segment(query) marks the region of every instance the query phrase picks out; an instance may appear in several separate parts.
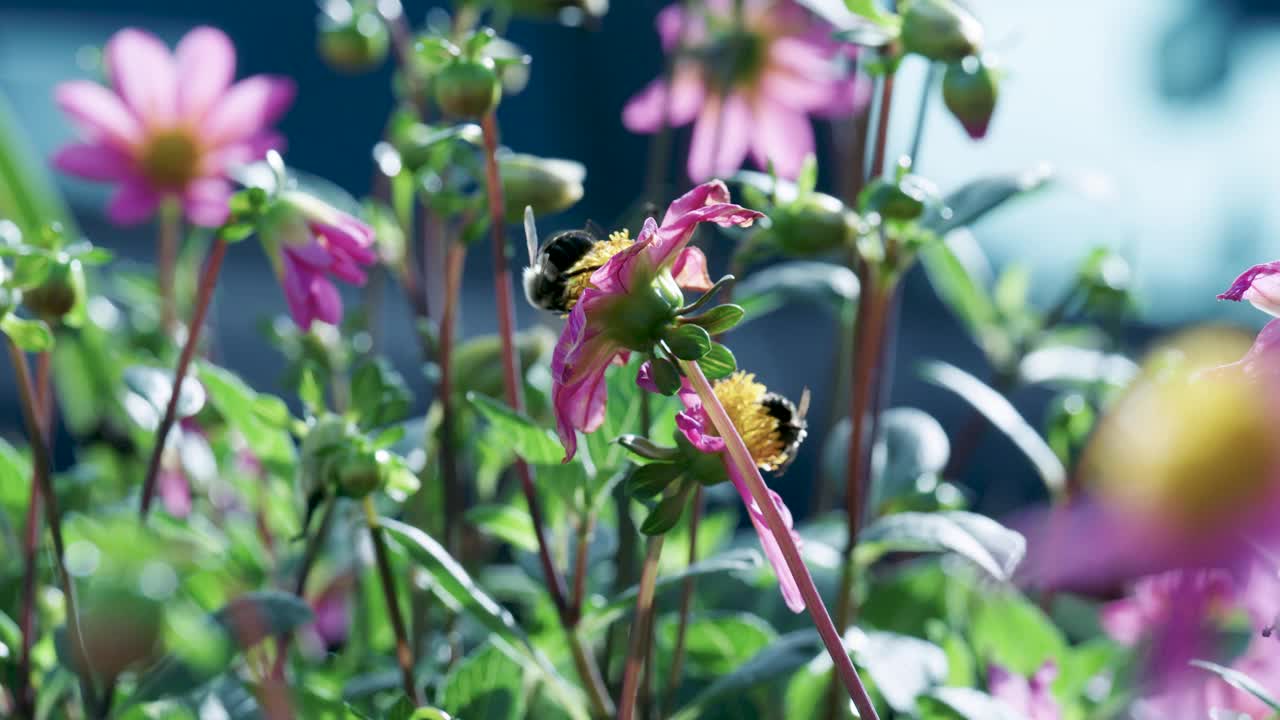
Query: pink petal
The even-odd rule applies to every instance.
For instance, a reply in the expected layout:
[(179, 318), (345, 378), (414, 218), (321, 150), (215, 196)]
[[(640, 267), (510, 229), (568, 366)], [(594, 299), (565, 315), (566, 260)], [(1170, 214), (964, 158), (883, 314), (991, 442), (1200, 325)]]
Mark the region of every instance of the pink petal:
[(710, 99), (705, 103), (695, 123), (691, 140), (687, 169), (690, 178), (695, 182), (701, 182), (717, 176), (729, 175), (741, 167), (749, 146), (752, 129), (752, 118), (748, 105), (740, 95), (732, 94), (723, 103)]
[(310, 242), (303, 244), (285, 244), (284, 253), (294, 261), (307, 266), (310, 272), (317, 273), (328, 269), (332, 262), (331, 254), (325, 246), (313, 238)]
[(676, 414), (676, 426), (690, 443), (699, 450), (706, 453), (718, 453), (724, 451), (725, 445), (723, 438), (708, 433), (709, 420), (703, 408), (699, 405)]
[(115, 224), (125, 226), (136, 225), (150, 218), (155, 212), (161, 200), (160, 194), (140, 180), (131, 179), (121, 185), (108, 204), (108, 217)]
[(652, 133), (657, 131), (665, 124), (674, 127), (682, 126), (694, 120), (704, 103), (706, 92), (700, 71), (694, 65), (680, 64), (673, 73), (669, 95), (666, 83), (662, 78), (653, 81), (628, 101), (623, 110), (622, 121), (627, 130), (636, 133)]
[(704, 222), (710, 222), (723, 227), (737, 226), (748, 227), (763, 214), (728, 202), (729, 194), (722, 182), (717, 180), (701, 185), (673, 202), (651, 241), (642, 243), (639, 237), (632, 247), (643, 251), (655, 267), (674, 262), (691, 238), (696, 226)]
[(728, 188), (722, 180), (712, 180), (696, 186), (678, 198), (671, 202), (662, 220), (662, 225), (667, 226), (671, 225), (684, 216), (708, 205), (719, 203), (726, 203), (730, 201), (730, 194)]
[(686, 43), (694, 44), (700, 41), (705, 35), (705, 22), (699, 13), (695, 13), (693, 18), (688, 17), (679, 3), (667, 6), (658, 12), (655, 18), (655, 24), (664, 52), (669, 53)]
[(593, 291), (589, 289), (571, 311), (553, 354), (551, 366), (553, 382), (552, 398), (557, 422), (557, 432), (566, 451), (564, 462), (570, 461), (576, 452), (577, 442), (575, 430), (590, 432), (598, 428), (603, 421), (607, 392), (605, 372), (620, 350), (588, 324), (588, 309)]
[(755, 125), (752, 137), (752, 155), (755, 162), (760, 168), (768, 168), (771, 162), (774, 170), (781, 178), (795, 179), (802, 168), (806, 156), (813, 152), (814, 144), (813, 129), (805, 113), (757, 101), (754, 117)]
[(700, 249), (695, 247), (687, 247), (678, 254), (672, 270), (675, 280), (680, 287), (690, 290), (706, 292), (710, 290), (714, 285), (708, 274), (706, 257)]
[(107, 88), (89, 81), (77, 80), (59, 84), (55, 90), (55, 99), (60, 108), (80, 126), (85, 129), (94, 140), (101, 139), (124, 151), (140, 142), (142, 135), (142, 128), (120, 97)]
[(104, 50), (104, 58), (108, 74), (116, 90), (144, 125), (155, 127), (171, 124), (177, 112), (177, 75), (175, 63), (167, 47), (152, 34), (133, 28), (124, 28), (111, 37)]
[(337, 325), (341, 322), (343, 311), (343, 304), (339, 291), (327, 278), (318, 275), (311, 278), (309, 290), (310, 300), (316, 319), (331, 325)]
[(1247, 300), (1259, 309), (1274, 316), (1280, 317), (1280, 291), (1275, 276), (1280, 273), (1280, 260), (1253, 266), (1237, 277), (1229, 289), (1216, 297), (1221, 300), (1230, 300), (1234, 301)]
[(228, 182), (220, 178), (203, 178), (190, 183), (183, 198), (184, 213), (193, 224), (205, 227), (217, 227), (226, 221), (229, 214), (229, 201), (232, 194), (232, 188)]
[(234, 76), (236, 61), (235, 47), (225, 33), (213, 27), (202, 26), (192, 29), (180, 41), (175, 51), (178, 82), (178, 111), (183, 118), (190, 122), (199, 122), (230, 86)]
[(1149, 621), (1136, 601), (1130, 598), (1126, 598), (1107, 603), (1100, 609), (1099, 622), (1107, 634), (1119, 643), (1128, 646), (1134, 646), (1145, 636), (1150, 629)]
[(54, 167), (66, 173), (90, 180), (101, 181), (112, 181), (121, 180), (131, 176), (132, 161), (126, 154), (112, 146), (103, 144), (75, 143), (62, 147), (51, 160)]
[[(803, 611), (806, 605), (780, 547), (761, 510), (754, 500), (744, 480), (739, 475), (735, 464), (726, 457), (725, 465), (735, 486), (748, 509), (750, 517), (759, 537), (763, 550), (777, 577), (781, 593), (788, 608), (795, 613)], [(793, 524), (791, 513), (776, 491), (768, 490), (769, 496), (782, 518), (784, 526), (791, 532), (792, 541), (799, 547), (801, 538), (792, 530)]]
[(295, 92), (294, 82), (286, 77), (258, 75), (237, 82), (221, 98), (208, 114), (203, 124), (203, 129), (207, 142), (211, 145), (216, 146), (243, 141), (252, 137), (275, 122), (285, 111), (292, 102)]
[(184, 518), (189, 515), (192, 507), (192, 501), (190, 484), (182, 471), (170, 468), (161, 470), (157, 478), (157, 490), (167, 512), (177, 518)]
[(206, 155), (203, 169), (206, 173), (224, 174), (234, 166), (247, 164), (262, 159), (270, 149), (283, 151), (286, 145), (283, 135), (273, 131), (261, 131), (242, 141), (223, 146)]
[(309, 329), (315, 316), (310, 301), (309, 287), (311, 279), (314, 273), (304, 265), (297, 261), (287, 249), (282, 255), (283, 274), (281, 281), (291, 316), (297, 326), (304, 330)]

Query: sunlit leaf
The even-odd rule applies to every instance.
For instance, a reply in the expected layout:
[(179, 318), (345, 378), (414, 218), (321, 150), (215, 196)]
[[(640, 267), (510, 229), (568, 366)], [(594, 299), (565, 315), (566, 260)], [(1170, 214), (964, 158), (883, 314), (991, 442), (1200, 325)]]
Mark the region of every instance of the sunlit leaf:
[(756, 320), (792, 302), (801, 302), (818, 305), (836, 314), (849, 313), (859, 294), (859, 286), (855, 274), (849, 268), (832, 263), (813, 261), (790, 261), (776, 264), (752, 274), (737, 284), (734, 296), (735, 303), (742, 307), (747, 321)]
[(1008, 580), (1025, 553), (1025, 539), (1018, 533), (985, 516), (959, 511), (933, 513), (903, 512), (882, 517), (864, 529), (859, 535), (858, 560), (868, 564), (888, 552), (944, 552), (957, 554), (969, 560), (994, 578)]
[(732, 672), (717, 679), (673, 716), (673, 720), (691, 720), (699, 716), (701, 709), (716, 701), (747, 690), (762, 684), (782, 680), (810, 661), (822, 648), (822, 642), (816, 631), (810, 629), (797, 631), (783, 635), (739, 666)]
[(1068, 648), (1065, 637), (1048, 616), (1028, 599), (1014, 592), (1004, 592), (988, 596), (975, 607), (969, 631), (970, 642), (976, 655), (984, 662), (998, 664), (1009, 670), (1030, 677), (1045, 663), (1051, 661), (1061, 667)]
[(54, 344), (54, 335), (44, 321), (23, 319), (9, 313), (0, 320), (0, 331), (10, 338), (15, 345), (27, 352), (43, 352), (51, 349)]
[[(690, 675), (716, 677), (728, 674), (776, 640), (778, 634), (763, 618), (747, 613), (712, 613), (697, 614), (689, 619), (684, 644)], [(674, 648), (678, 621), (674, 616), (666, 616), (657, 628), (657, 641), (663, 647)]]
[(467, 394), (468, 401), (491, 423), (501, 431), (498, 437), (528, 463), (538, 465), (559, 464), (565, 455), (564, 449), (553, 432), (539, 426), (526, 416), (517, 412), (506, 405), (485, 395), (473, 392)]
[[(292, 464), (296, 453), (289, 433), (273, 422), (267, 422), (263, 410), (277, 407), (279, 400), (270, 396), (260, 395), (230, 371), (208, 364), (200, 364), (197, 375), (208, 391), (208, 402), (242, 435), (252, 451), (262, 463), (287, 466)], [(270, 418), (274, 421), (280, 418)]]
[(1019, 374), (1022, 381), (1029, 384), (1080, 385), (1104, 383), (1117, 387), (1124, 387), (1136, 376), (1139, 368), (1135, 362), (1122, 355), (1087, 348), (1067, 346), (1054, 346), (1037, 349), (1027, 354), (1019, 365)]
[(1041, 166), (1022, 172), (991, 176), (971, 181), (946, 196), (940, 209), (931, 212), (923, 221), (926, 227), (943, 236), (952, 230), (972, 224), (990, 212), (1012, 199), (1045, 186), (1053, 176), (1053, 170), (1047, 166)]
[(452, 668), (443, 680), (437, 701), (444, 709), (460, 718), (513, 719), (523, 717), (523, 667), (492, 644), (485, 644), (470, 653)]
[(481, 505), (470, 508), (466, 513), (467, 521), (483, 533), (493, 536), (527, 552), (536, 552), (538, 545), (535, 530), (528, 511), (508, 504), (502, 505)]
[(856, 630), (846, 634), (845, 642), (852, 650), (856, 661), (866, 672), (885, 701), (897, 712), (910, 714), (919, 696), (944, 682), (948, 669), (946, 653), (934, 643), (912, 636), (880, 631), (863, 632)]
[(1259, 682), (1243, 672), (1207, 661), (1199, 660), (1192, 660), (1191, 665), (1208, 671), (1217, 675), (1232, 686), (1252, 695), (1265, 704), (1272, 710), (1280, 713), (1280, 702)]
[(954, 714), (946, 718), (954, 717), (958, 720), (1029, 720), (1024, 715), (1003, 702), (981, 691), (971, 688), (945, 687), (936, 689), (927, 696), (926, 703), (937, 703)]

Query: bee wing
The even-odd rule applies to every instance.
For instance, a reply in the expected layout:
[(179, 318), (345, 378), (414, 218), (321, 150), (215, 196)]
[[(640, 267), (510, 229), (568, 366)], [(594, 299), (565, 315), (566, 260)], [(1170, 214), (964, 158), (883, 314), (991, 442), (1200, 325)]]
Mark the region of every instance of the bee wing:
[(526, 206), (524, 216), (524, 227), (526, 238), (530, 266), (534, 266), (539, 248), (539, 240), (537, 234), (534, 212), (530, 206)]
[(811, 396), (809, 388), (805, 387), (802, 392), (801, 399), (797, 411), (797, 417), (801, 422), (805, 421), (810, 404)]
[(585, 225), (584, 230), (596, 240), (604, 240), (609, 237), (609, 231), (593, 220), (588, 219)]

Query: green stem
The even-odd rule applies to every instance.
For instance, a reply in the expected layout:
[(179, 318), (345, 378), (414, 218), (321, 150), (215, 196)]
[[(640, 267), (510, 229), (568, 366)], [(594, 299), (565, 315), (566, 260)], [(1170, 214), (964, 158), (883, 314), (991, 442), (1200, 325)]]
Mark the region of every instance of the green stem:
[[(685, 643), (695, 584), (695, 577), (690, 574), (683, 581), (678, 616), (677, 632), (667, 681), (666, 700), (668, 704), (673, 701), (676, 692), (681, 684), (685, 654)], [(698, 531), (703, 508), (703, 488), (698, 486), (693, 496), (689, 526), (689, 549), (686, 566), (692, 567), (698, 560)]]
[(646, 656), (647, 643), (654, 612), (654, 598), (658, 567), (664, 536), (658, 535), (649, 540), (638, 592), (630, 645), (625, 665), (622, 689), (618, 704), (618, 720), (631, 720), (635, 715), (642, 667)]
[(371, 537), (382, 590), (395, 639), (396, 649), (396, 659), (399, 666), (404, 691), (418, 706), (424, 702), (414, 677), (414, 660), (399, 602), (393, 573), (383, 530), (381, 526), (371, 497), (366, 495), (363, 505)]
[(728, 461), (732, 463), (762, 513), (805, 602), (806, 608), (833, 662), (836, 671), (863, 720), (878, 720), (878, 715), (836, 628), (830, 617), (790, 531), (769, 494), (765, 483), (741, 436), (697, 363), (681, 360), (681, 367), (699, 396), (705, 410), (725, 443)]
[(182, 225), (181, 207), (177, 200), (171, 199), (162, 203), (159, 213), (159, 226), (157, 240), (157, 281), (161, 310), (161, 328), (167, 337), (171, 337), (177, 323), (177, 315), (175, 291), (175, 280)]

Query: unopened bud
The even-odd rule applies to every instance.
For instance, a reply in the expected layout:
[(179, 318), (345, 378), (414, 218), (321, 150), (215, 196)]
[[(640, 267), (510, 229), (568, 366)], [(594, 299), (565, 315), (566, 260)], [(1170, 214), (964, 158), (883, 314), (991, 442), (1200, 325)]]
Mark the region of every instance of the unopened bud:
[(896, 183), (877, 178), (868, 185), (859, 196), (859, 206), (867, 216), (873, 213), (887, 220), (908, 221), (916, 219), (922, 215), (928, 195), (922, 184), (905, 181)]
[(338, 487), (341, 494), (345, 497), (356, 499), (362, 498), (381, 487), (383, 475), (375, 454), (354, 451), (347, 454), (340, 463), (337, 472)]
[(943, 81), (943, 96), (945, 105), (962, 125), (970, 137), (976, 140), (985, 136), (996, 105), (998, 94), (998, 78), (991, 68), (976, 57), (971, 56), (948, 66)]
[(901, 36), (902, 45), (907, 52), (915, 53), (934, 61), (956, 62), (979, 51), (983, 40), (983, 30), (981, 24), (967, 11), (951, 0), (913, 0), (903, 13)]
[(145, 666), (157, 656), (160, 645), (163, 611), (161, 603), (127, 587), (112, 585), (108, 587), (95, 587), (84, 595), (79, 620), (80, 643), (69, 643), (76, 665), (81, 668), (91, 668), (98, 676), (112, 678), (131, 668)]
[(837, 198), (821, 193), (812, 193), (786, 205), (779, 206), (770, 214), (771, 226), (765, 233), (769, 242), (785, 255), (800, 257), (818, 255), (849, 246), (856, 233), (859, 222), (857, 215), (846, 208)]
[(45, 278), (37, 287), (26, 289), (22, 295), (22, 302), (38, 317), (50, 324), (54, 324), (74, 309), (84, 296), (85, 284), (82, 264), (77, 260), (71, 259), (54, 263)]
[(453, 117), (476, 118), (483, 117), (496, 108), (500, 101), (502, 93), (502, 86), (492, 60), (486, 57), (473, 59), (460, 58), (446, 64), (434, 79), (434, 85), (436, 101), (445, 113)]
[(531, 207), (537, 217), (569, 209), (582, 198), (584, 191), (585, 168), (579, 163), (560, 159), (542, 158), (524, 154), (509, 154), (500, 158), (499, 165), (504, 194), (505, 212), (509, 222), (519, 222), (523, 215), (525, 206)]
[(389, 44), (389, 32), (385, 23), (370, 2), (358, 2), (353, 5), (341, 0), (329, 0), (321, 17), (318, 33), (318, 47), (320, 55), (334, 69), (348, 73), (359, 73), (369, 71), (382, 63), (388, 54)]

